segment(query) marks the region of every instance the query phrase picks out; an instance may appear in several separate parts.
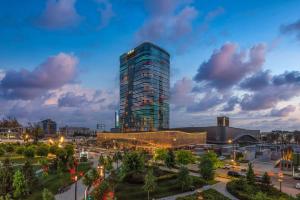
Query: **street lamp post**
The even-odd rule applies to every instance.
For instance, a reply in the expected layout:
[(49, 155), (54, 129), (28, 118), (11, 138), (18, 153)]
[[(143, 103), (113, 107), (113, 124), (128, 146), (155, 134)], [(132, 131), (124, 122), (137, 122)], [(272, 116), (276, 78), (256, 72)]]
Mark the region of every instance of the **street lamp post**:
[(78, 177), (76, 175), (75, 177), (75, 200), (77, 200), (77, 181)]
[(280, 189), (280, 193), (282, 191), (282, 187), (283, 177), (283, 173), (281, 172), (279, 172), (278, 175), (279, 178), (278, 179), (280, 186), (279, 184)]

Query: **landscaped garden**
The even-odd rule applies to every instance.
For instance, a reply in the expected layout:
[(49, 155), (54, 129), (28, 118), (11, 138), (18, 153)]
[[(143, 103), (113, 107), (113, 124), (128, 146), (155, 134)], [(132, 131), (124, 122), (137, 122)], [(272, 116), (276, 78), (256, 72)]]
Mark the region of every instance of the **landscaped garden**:
[(199, 193), (198, 193), (191, 195), (183, 197), (180, 197), (175, 200), (197, 200), (201, 199), (206, 200), (230, 200), (230, 199), (224, 196), (224, 195), (213, 189), (209, 189)]
[(10, 143), (0, 144), (0, 199), (10, 200), (11, 199), (46, 200), (52, 200), (55, 194), (61, 189), (73, 183), (74, 181), (74, 176), (83, 176), (85, 172), (90, 169), (90, 163), (79, 163), (74, 157), (74, 148), (72, 144), (64, 144), (56, 142), (50, 144), (34, 142), (32, 143), (27, 141), (27, 142), (21, 145), (17, 143)]
[[(116, 155), (111, 158), (108, 156), (100, 156), (99, 161), (99, 165), (104, 167), (105, 172), (110, 175), (104, 180), (101, 181), (89, 195), (95, 199), (102, 199), (109, 194), (121, 200), (124, 199), (139, 200), (165, 197), (188, 191), (192, 191), (205, 185), (214, 184), (214, 170), (219, 164), (214, 153), (211, 152), (204, 155), (199, 159), (192, 154), (191, 151), (183, 150), (174, 151), (166, 149), (157, 149), (153, 155), (146, 152), (138, 151), (128, 151), (123, 154)], [(186, 166), (191, 163), (194, 163), (197, 158), (200, 162), (199, 167), (199, 176), (192, 176)], [(111, 165), (112, 161), (118, 163), (118, 160), (122, 160), (121, 165), (114, 170)], [(88, 188), (92, 185), (89, 177), (87, 176), (84, 180)], [(214, 193), (208, 192), (206, 195), (214, 196)], [(95, 183), (96, 178), (92, 178), (93, 180)], [(168, 168), (162, 168), (161, 165)]]
[(276, 199), (281, 200), (292, 200), (299, 199), (299, 197), (295, 198), (290, 196), (285, 193), (281, 192), (277, 189), (272, 186), (270, 180), (270, 178), (267, 173), (265, 173), (260, 181), (257, 181), (254, 174), (251, 163), (248, 166), (246, 177), (242, 177), (237, 179), (232, 180), (231, 182), (227, 183), (227, 189), (231, 194), (239, 199), (246, 200), (272, 200)]

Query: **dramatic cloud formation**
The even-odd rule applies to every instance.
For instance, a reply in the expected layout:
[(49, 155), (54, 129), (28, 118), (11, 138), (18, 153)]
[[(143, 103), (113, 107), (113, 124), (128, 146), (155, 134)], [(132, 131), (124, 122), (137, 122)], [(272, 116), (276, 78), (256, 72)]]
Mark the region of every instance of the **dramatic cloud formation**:
[(88, 102), (86, 96), (82, 95), (77, 95), (73, 93), (69, 92), (63, 96), (58, 99), (58, 106), (61, 107), (74, 107), (85, 106)]
[(115, 14), (112, 8), (112, 4), (108, 1), (110, 0), (97, 0), (97, 1), (101, 7), (98, 10), (98, 11), (100, 15), (100, 23), (99, 28), (103, 28), (108, 25), (110, 21), (115, 15)]
[(51, 29), (59, 29), (67, 27), (71, 27), (75, 26), (80, 22), (81, 18), (77, 12), (75, 8), (75, 6), (76, 0), (47, 0), (46, 7), (38, 23), (40, 26)]
[(240, 99), (238, 97), (234, 96), (232, 96), (228, 101), (226, 105), (224, 106), (222, 111), (229, 112), (234, 110), (236, 105), (240, 103)]
[(159, 0), (147, 0), (145, 4), (148, 10), (150, 17), (145, 23), (142, 28), (138, 31), (137, 36), (140, 40), (149, 40), (153, 41), (166, 40), (171, 40), (173, 41), (181, 37), (186, 35), (192, 31), (192, 24), (193, 20), (197, 17), (198, 13), (195, 7), (191, 6), (189, 1), (177, 1), (167, 0), (163, 1)]
[(224, 103), (227, 99), (228, 98), (226, 95), (224, 96), (217, 93), (209, 92), (208, 92), (199, 100), (197, 100), (192, 104), (187, 107), (187, 112), (192, 112), (190, 113), (206, 111), (212, 108), (213, 108), (218, 105)]
[(266, 71), (261, 71), (250, 77), (249, 77), (242, 81), (242, 84), (241, 82), (240, 86), (242, 89), (252, 90), (254, 91), (259, 90), (269, 85), (272, 77), (271, 78), (270, 71), (268, 70)]
[(196, 75), (195, 74), (194, 80), (199, 83), (201, 82), (207, 83), (207, 85), (215, 88), (219, 90), (227, 89), (240, 82), (244, 77), (248, 75), (256, 72), (260, 70), (265, 61), (265, 53), (266, 49), (265, 45), (261, 44), (256, 45), (249, 49), (249, 54), (245, 51), (238, 52), (238, 46), (232, 43), (228, 43), (223, 45), (220, 49), (215, 51), (208, 61), (201, 64)]
[(193, 81), (190, 79), (185, 77), (182, 79), (177, 81), (171, 89), (171, 104), (175, 105), (175, 109), (184, 107), (194, 102), (195, 95), (191, 93), (192, 91), (193, 85)]
[(291, 99), (300, 95), (300, 72), (286, 72), (280, 75), (273, 76), (271, 81), (269, 85), (262, 88), (262, 89), (258, 90), (251, 94), (245, 94), (242, 100), (240, 105), (243, 110), (255, 110), (268, 109), (276, 106), (278, 102), (282, 101), (286, 101)]
[(296, 107), (292, 105), (289, 105), (281, 109), (272, 109), (270, 115), (274, 117), (284, 117), (288, 116), (288, 115), (296, 110)]
[(76, 70), (77, 58), (72, 55), (61, 53), (57, 55), (50, 57), (44, 62), (33, 70), (32, 72), (25, 69), (19, 71), (11, 70), (7, 71), (4, 77), (0, 83), (0, 96), (4, 98), (11, 99), (32, 99), (39, 96), (43, 94), (47, 91), (51, 89), (55, 89), (61, 87), (66, 84), (71, 82), (75, 80), (76, 74)]
[(295, 34), (298, 40), (299, 39), (300, 41), (300, 19), (295, 22), (290, 24), (284, 25), (283, 24), (280, 28), (281, 33), (286, 34)]

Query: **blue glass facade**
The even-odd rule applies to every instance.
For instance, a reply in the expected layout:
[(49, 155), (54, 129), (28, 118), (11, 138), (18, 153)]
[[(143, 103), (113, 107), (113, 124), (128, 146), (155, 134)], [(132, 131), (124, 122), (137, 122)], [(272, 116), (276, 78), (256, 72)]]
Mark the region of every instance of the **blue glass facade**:
[(147, 42), (142, 44), (130, 51), (120, 56), (120, 127), (122, 132), (141, 131), (155, 131), (169, 128), (169, 110), (170, 70), (170, 56), (166, 51), (151, 43)]

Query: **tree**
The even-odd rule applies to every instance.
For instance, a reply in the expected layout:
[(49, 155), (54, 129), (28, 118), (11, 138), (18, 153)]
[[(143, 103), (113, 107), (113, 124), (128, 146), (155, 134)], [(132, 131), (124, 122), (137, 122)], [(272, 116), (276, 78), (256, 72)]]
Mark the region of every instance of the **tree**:
[(195, 160), (195, 159), (191, 151), (185, 150), (180, 150), (176, 151), (176, 162), (181, 165), (186, 165), (194, 162)]
[(267, 194), (260, 192), (256, 193), (256, 194), (253, 199), (254, 200), (272, 200), (272, 198), (269, 198), (267, 195)]
[(93, 169), (91, 170), (84, 175), (83, 179), (83, 183), (86, 187), (85, 194), (86, 197), (87, 192), (92, 185), (99, 177), (99, 175), (96, 169)]
[(48, 176), (49, 167), (49, 163), (47, 159), (41, 159), (40, 161), (39, 159), (39, 164), (42, 166), (43, 174), (44, 177)]
[(123, 158), (123, 162), (121, 170), (121, 174), (122, 178), (124, 178), (129, 175), (136, 175), (143, 172), (145, 167), (144, 158), (143, 154), (137, 151), (132, 151), (127, 153), (126, 153)]
[(113, 157), (113, 161), (116, 162), (117, 166), (117, 170), (119, 167), (119, 159), (120, 161), (122, 159), (122, 155), (120, 151), (118, 151), (114, 153)]
[(206, 156), (208, 156), (208, 158), (212, 161), (213, 165), (213, 169), (216, 169), (222, 166), (223, 164), (218, 158), (217, 154), (211, 151), (210, 151), (206, 153)]
[(24, 176), (26, 183), (28, 186), (31, 191), (33, 189), (36, 182), (35, 171), (34, 173), (33, 167), (29, 161), (27, 160), (22, 168), (22, 172)]
[(47, 190), (49, 189), (44, 188), (42, 196), (43, 196), (43, 200), (55, 200), (55, 198), (53, 194), (52, 195), (51, 191)]
[(36, 151), (36, 155), (40, 156), (44, 156), (44, 157), (48, 155), (49, 149), (47, 145), (43, 144), (42, 144), (38, 146), (37, 145)]
[(113, 161), (111, 157), (109, 156), (108, 155), (105, 159), (104, 166), (105, 172), (106, 170), (109, 174), (113, 168)]
[(248, 165), (248, 169), (246, 174), (246, 178), (249, 184), (254, 184), (255, 182), (255, 175), (253, 170), (252, 163), (249, 163)]
[(119, 182), (119, 177), (116, 171), (117, 170), (112, 170), (108, 178), (107, 179), (108, 182), (112, 190), (114, 191), (115, 189), (116, 184)]
[(213, 160), (209, 154), (205, 154), (201, 157), (199, 165), (198, 168), (199, 166), (199, 171), (202, 177), (206, 180), (212, 180), (214, 177), (214, 165)]
[(151, 169), (152, 170), (148, 170), (147, 175), (145, 177), (143, 189), (146, 191), (147, 191), (148, 200), (150, 199), (150, 195), (149, 194), (154, 191), (156, 187), (156, 183), (155, 181), (156, 179), (154, 175), (153, 174), (153, 170)]
[(11, 193), (13, 189), (12, 187), (13, 181), (13, 176), (14, 172), (13, 167), (9, 159), (7, 158), (6, 158), (3, 163), (2, 169), (0, 171), (0, 195), (5, 195)]
[(20, 170), (17, 170), (14, 175), (13, 178), (13, 186), (14, 190), (13, 195), (16, 199), (19, 199), (26, 196), (28, 193), (28, 187), (24, 176)]
[(104, 166), (105, 164), (105, 158), (102, 154), (99, 156), (98, 163), (99, 165)]
[(166, 156), (164, 161), (166, 166), (169, 168), (171, 168), (175, 166), (175, 155), (173, 151), (174, 150), (169, 149)]
[(0, 148), (0, 156), (3, 156), (5, 153), (4, 149), (1, 147)]
[(181, 166), (178, 174), (177, 180), (181, 187), (182, 191), (185, 189), (189, 188), (192, 184), (192, 179), (189, 175), (189, 170), (185, 167)]
[(23, 156), (28, 159), (30, 159), (34, 158), (35, 154), (35, 152), (33, 148), (34, 147), (28, 146), (30, 147), (26, 147), (23, 152)]
[(64, 148), (66, 155), (67, 159), (66, 157), (67, 161), (70, 157), (73, 157), (75, 151), (74, 150), (74, 146), (71, 144), (67, 144)]
[(155, 149), (154, 155), (153, 157), (155, 161), (164, 161), (166, 158), (167, 154), (167, 150), (163, 148), (159, 148)]
[(270, 176), (269, 176), (267, 172), (265, 172), (262, 177), (262, 184), (266, 186), (266, 187), (270, 186), (271, 182)]
[(20, 146), (16, 148), (16, 153), (20, 155), (22, 155), (25, 149), (24, 146)]
[(2, 195), (4, 196), (0, 196), (0, 200), (12, 200), (11, 195), (9, 194), (4, 195), (6, 196)]
[(94, 193), (93, 195), (95, 199), (105, 199), (103, 198), (109, 187), (109, 186), (108, 182), (104, 180), (104, 182), (103, 180), (97, 188), (95, 188)]

